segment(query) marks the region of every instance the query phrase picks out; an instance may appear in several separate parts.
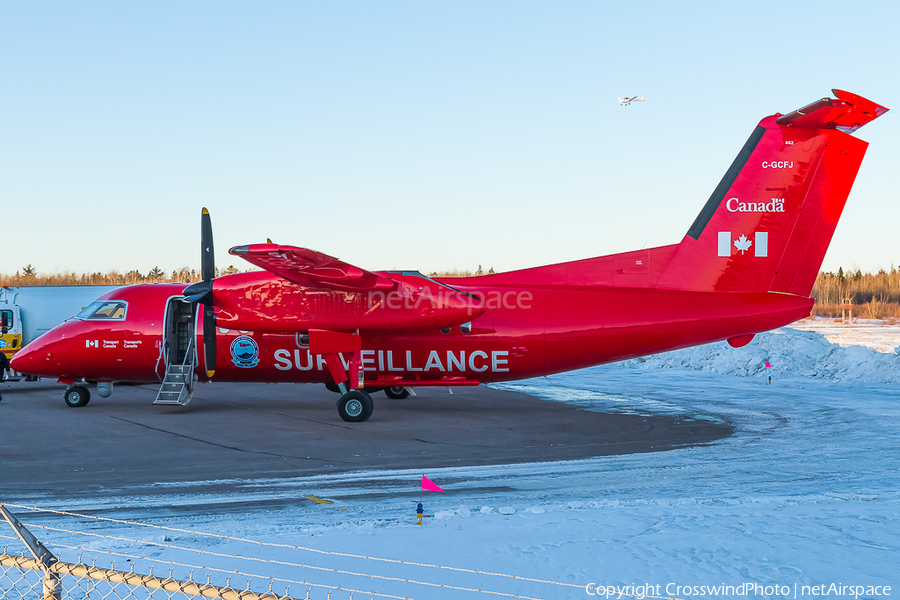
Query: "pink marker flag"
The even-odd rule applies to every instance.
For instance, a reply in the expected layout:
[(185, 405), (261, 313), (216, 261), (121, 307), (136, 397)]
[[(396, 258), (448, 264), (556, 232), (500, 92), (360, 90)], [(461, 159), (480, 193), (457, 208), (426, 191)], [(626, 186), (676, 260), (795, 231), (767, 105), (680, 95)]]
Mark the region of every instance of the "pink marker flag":
[(446, 492), (425, 476), (423, 474), (422, 483), (422, 489), (425, 490), (444, 493)]
[(766, 360), (765, 366), (766, 368), (770, 368), (773, 366), (767, 361)]

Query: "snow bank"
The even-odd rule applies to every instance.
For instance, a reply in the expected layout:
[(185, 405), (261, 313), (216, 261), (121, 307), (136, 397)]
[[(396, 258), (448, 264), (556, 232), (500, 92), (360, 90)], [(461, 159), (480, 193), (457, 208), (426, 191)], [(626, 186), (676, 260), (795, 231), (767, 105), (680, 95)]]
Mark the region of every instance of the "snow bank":
[[(813, 332), (785, 328), (760, 334), (746, 347), (735, 349), (721, 342), (616, 363), (624, 367), (646, 369), (690, 369), (748, 377), (764, 377), (768, 375), (783, 377), (810, 377), (830, 380), (871, 382), (900, 382), (900, 354), (881, 352), (861, 346), (842, 347), (828, 341), (823, 335)], [(771, 368), (765, 368), (766, 360), (771, 364)]]
[(895, 320), (854, 319), (851, 323), (843, 323), (836, 319), (816, 317), (798, 321), (788, 326), (792, 329), (811, 331), (822, 334), (831, 342), (844, 347), (856, 345), (863, 346), (891, 354), (897, 353), (897, 349), (900, 344), (900, 327)]

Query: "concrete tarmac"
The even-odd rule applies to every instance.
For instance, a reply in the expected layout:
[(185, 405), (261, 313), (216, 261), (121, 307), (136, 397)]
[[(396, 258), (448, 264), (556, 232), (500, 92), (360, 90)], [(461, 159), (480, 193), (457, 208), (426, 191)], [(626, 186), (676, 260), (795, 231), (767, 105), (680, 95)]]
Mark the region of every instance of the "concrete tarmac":
[[(568, 460), (608, 455), (658, 451), (706, 443), (731, 435), (731, 427), (667, 416), (644, 416), (598, 413), (521, 394), (482, 387), (453, 390), (420, 388), (416, 397), (393, 401), (380, 393), (373, 394), (376, 410), (365, 423), (344, 423), (335, 408), (338, 396), (317, 385), (218, 383), (201, 385), (189, 407), (153, 406), (157, 386), (116, 386), (112, 398), (100, 398), (93, 387), (90, 405), (80, 408), (67, 408), (62, 399), (63, 386), (42, 382), (0, 383), (0, 502), (14, 498), (41, 497), (71, 498), (153, 493), (155, 484), (174, 481), (188, 489), (190, 482), (289, 477), (378, 469), (432, 468)], [(174, 492), (169, 484), (164, 493)]]

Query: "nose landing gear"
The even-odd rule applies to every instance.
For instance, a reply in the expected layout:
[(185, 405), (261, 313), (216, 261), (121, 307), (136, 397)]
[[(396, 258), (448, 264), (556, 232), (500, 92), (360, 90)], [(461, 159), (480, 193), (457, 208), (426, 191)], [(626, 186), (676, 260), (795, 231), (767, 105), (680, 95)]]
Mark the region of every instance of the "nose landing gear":
[(64, 400), (68, 407), (82, 407), (88, 404), (91, 396), (89, 390), (83, 386), (74, 386), (66, 389), (64, 393)]

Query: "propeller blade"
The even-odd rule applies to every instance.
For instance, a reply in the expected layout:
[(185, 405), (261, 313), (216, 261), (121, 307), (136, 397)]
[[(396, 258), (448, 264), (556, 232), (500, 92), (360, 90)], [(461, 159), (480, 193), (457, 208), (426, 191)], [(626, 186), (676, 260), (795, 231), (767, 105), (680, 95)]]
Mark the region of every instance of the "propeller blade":
[(216, 368), (216, 324), (214, 307), (211, 305), (204, 305), (203, 322), (204, 363), (205, 363), (208, 378), (212, 378)]
[(208, 210), (204, 207), (202, 210), (201, 223), (201, 273), (203, 281), (211, 281), (215, 276), (214, 250), (211, 220)]
[(183, 292), (186, 301), (193, 303), (201, 303), (207, 306), (213, 306), (212, 292), (215, 275), (214, 252), (212, 228), (209, 212), (204, 206), (201, 217), (201, 270), (202, 280), (187, 287)]
[(185, 301), (193, 303), (200, 303), (211, 306), (212, 304), (212, 292), (213, 282), (208, 280), (203, 281), (192, 284), (184, 289), (182, 293), (185, 297)]
[(201, 269), (202, 281), (192, 284), (184, 289), (183, 293), (185, 301), (203, 305), (203, 344), (204, 362), (207, 372), (207, 376), (211, 379), (214, 374), (216, 366), (216, 324), (213, 291), (215, 272), (213, 239), (211, 219), (208, 211), (204, 206), (201, 217)]

